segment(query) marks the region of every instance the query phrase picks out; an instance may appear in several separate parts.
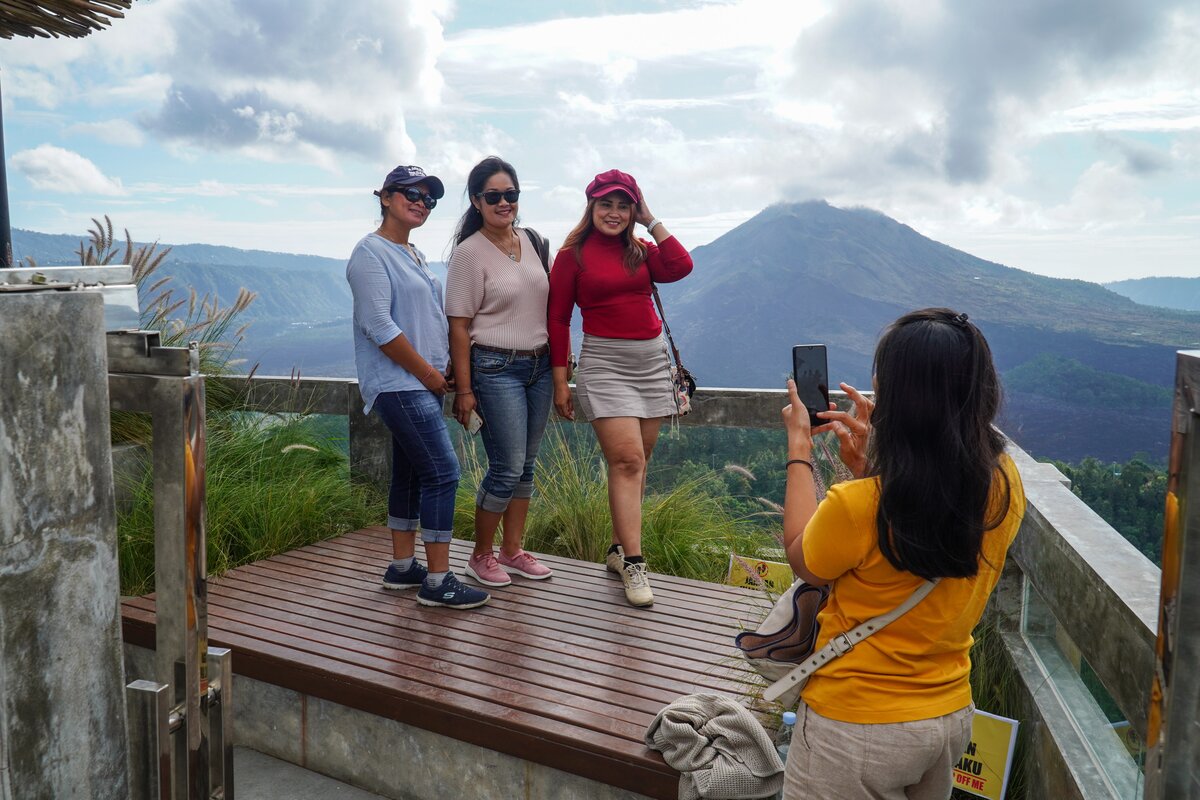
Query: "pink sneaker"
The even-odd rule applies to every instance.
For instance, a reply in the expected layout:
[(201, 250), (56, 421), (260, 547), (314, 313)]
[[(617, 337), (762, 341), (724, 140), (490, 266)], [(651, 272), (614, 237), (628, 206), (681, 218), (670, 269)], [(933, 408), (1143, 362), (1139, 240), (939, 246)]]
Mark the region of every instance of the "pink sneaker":
[(511, 558), (506, 556), (501, 552), (498, 558), (499, 565), (508, 572), (517, 574), (530, 579), (539, 580), (551, 577), (553, 573), (551, 569), (542, 564), (531, 554), (521, 549)]
[(495, 556), (491, 552), (478, 556), (473, 556), (467, 561), (466, 574), (482, 584), (493, 587), (500, 587), (510, 585), (511, 580), (505, 570), (501, 568)]

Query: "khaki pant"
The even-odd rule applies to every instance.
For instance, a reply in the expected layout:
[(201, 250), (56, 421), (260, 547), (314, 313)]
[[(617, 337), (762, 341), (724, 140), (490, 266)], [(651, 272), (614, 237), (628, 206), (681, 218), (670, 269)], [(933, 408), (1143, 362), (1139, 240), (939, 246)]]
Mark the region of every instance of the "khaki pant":
[(947, 800), (952, 790), (952, 769), (970, 742), (974, 705), (941, 717), (900, 723), (859, 724), (836, 721), (821, 716), (802, 703), (797, 711), (797, 721), (788, 753), (783, 794), (785, 800)]

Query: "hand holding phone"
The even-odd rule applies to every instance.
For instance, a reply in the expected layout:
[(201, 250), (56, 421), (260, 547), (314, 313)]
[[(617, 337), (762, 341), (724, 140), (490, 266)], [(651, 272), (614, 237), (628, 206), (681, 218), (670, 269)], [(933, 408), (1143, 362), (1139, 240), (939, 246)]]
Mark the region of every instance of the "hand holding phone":
[(483, 426), (484, 422), (483, 418), (473, 408), (469, 414), (466, 429), (472, 435), (477, 434)]
[(795, 345), (792, 349), (793, 375), (799, 397), (809, 412), (810, 424), (813, 428), (825, 424), (826, 420), (817, 417), (815, 413), (829, 411), (829, 385), (826, 347), (822, 344)]

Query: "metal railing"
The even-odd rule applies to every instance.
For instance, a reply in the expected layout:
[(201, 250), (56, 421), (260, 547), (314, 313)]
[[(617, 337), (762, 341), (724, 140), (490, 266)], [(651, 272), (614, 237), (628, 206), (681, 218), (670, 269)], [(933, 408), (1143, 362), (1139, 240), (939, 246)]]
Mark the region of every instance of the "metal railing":
[[(1136, 742), (1145, 740), (1155, 659), (1155, 640), (1160, 570), (1070, 491), (1068, 480), (1050, 464), (1041, 464), (1011, 443), (1010, 452), (1022, 476), (1028, 501), (1026, 516), (989, 611), (989, 619), (999, 628), (1009, 666), (1020, 692), (1027, 768), (1026, 787), (1028, 797), (1140, 798), (1142, 781)], [(350, 465), (355, 477), (385, 486), (389, 476), (390, 434), (376, 418), (364, 416), (356, 381), (349, 379), (257, 377), (221, 378), (243, 394), (245, 409), (273, 413), (316, 413), (348, 416)], [(780, 408), (787, 402), (784, 390), (701, 388), (693, 399), (693, 412), (679, 421), (685, 425), (748, 428), (780, 428)], [(1083, 676), (1092, 673), (1135, 733), (1133, 750), (1120, 732), (1125, 725), (1110, 723)], [(834, 401), (848, 408), (846, 397), (835, 392)]]
[(232, 673), (231, 650), (207, 646), (207, 586), (205, 508), (205, 379), (199, 374), (196, 344), (188, 348), (161, 347), (158, 332), (126, 331), (107, 335), (110, 404), (113, 410), (151, 414), (155, 541), (156, 639), (154, 680), (138, 679), (126, 686), (126, 698), (130, 744), (130, 787), (133, 800), (233, 800)]

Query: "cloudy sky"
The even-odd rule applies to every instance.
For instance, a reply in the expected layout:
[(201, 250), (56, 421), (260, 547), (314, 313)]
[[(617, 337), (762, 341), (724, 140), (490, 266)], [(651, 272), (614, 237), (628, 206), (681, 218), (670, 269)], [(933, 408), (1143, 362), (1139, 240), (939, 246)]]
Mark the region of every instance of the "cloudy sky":
[(414, 240), (433, 258), (444, 255), (470, 166), (485, 154), (501, 154), (521, 173), (523, 220), (559, 241), (582, 213), (583, 187), (595, 172), (615, 166), (636, 174), (653, 209), (689, 246), (709, 242), (773, 202), (823, 198), (836, 205), (874, 207), (940, 241), (995, 261), (1048, 275), (1100, 280), (1200, 272), (1200, 5), (1150, 0), (534, 0), (502, 4), (472, 0), (139, 0), (124, 20), (81, 41), (0, 40), (5, 143), (13, 226), (52, 233), (83, 233), (93, 216), (108, 214), (138, 239), (206, 243), (342, 257), (376, 222), (372, 190), (397, 163), (418, 163), (447, 182), (448, 195)]

